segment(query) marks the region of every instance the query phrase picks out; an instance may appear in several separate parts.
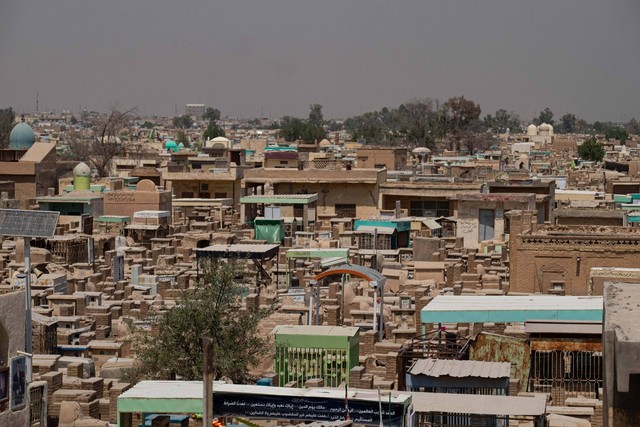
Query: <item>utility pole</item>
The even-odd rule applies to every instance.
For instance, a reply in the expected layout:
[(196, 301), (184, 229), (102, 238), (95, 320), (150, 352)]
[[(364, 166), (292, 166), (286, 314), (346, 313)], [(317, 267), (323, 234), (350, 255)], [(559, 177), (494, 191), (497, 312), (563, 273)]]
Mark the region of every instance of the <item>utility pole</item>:
[(25, 353), (32, 353), (32, 325), (31, 302), (31, 267), (30, 244), (31, 237), (24, 237), (24, 247), (23, 251), (25, 263), (25, 272), (26, 276), (25, 281)]
[(213, 375), (214, 371), (213, 364), (213, 340), (210, 338), (203, 338), (203, 356), (204, 360), (203, 365), (203, 426), (208, 427), (212, 425), (213, 419)]

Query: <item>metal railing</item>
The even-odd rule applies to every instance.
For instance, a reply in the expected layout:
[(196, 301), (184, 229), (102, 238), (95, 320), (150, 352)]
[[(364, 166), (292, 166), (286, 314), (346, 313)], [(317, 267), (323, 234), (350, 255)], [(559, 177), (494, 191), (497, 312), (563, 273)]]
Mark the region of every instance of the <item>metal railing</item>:
[(43, 400), (44, 392), (44, 386), (40, 386), (36, 387), (32, 387), (29, 391), (29, 398), (30, 416), (29, 427), (39, 427), (45, 424), (43, 423), (44, 415), (44, 404)]
[(551, 350), (547, 351), (531, 351), (531, 364), (528, 391), (550, 393), (553, 403), (557, 405), (563, 405), (566, 398), (580, 395), (592, 398), (598, 398), (598, 389), (603, 386), (602, 353), (596, 352), (561, 350)]
[(399, 352), (397, 368), (398, 376), (398, 391), (405, 391), (406, 387), (406, 374), (414, 362), (419, 359), (443, 359), (464, 360), (468, 359), (468, 354), (470, 342), (470, 338), (442, 331), (436, 331), (413, 338), (410, 343), (404, 345)]

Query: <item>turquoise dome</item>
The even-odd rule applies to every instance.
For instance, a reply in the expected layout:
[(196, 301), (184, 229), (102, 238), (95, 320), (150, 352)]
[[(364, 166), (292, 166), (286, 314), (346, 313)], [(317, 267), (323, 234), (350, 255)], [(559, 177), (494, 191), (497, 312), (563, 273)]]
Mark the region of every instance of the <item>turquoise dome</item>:
[(35, 142), (35, 134), (30, 126), (23, 121), (13, 127), (9, 137), (9, 149), (20, 150), (25, 150), (30, 148)]
[(179, 150), (183, 150), (185, 147), (185, 146), (182, 142), (178, 144), (178, 148)]
[(178, 150), (178, 146), (175, 141), (169, 139), (165, 141), (165, 149), (167, 149), (167, 151), (173, 152), (177, 152)]

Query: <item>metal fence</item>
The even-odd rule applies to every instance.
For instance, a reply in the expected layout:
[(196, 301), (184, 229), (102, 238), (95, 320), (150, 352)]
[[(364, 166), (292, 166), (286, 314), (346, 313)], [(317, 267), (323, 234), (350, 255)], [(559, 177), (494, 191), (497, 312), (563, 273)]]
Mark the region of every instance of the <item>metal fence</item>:
[(468, 359), (468, 355), (470, 339), (467, 337), (441, 331), (436, 331), (413, 338), (409, 343), (405, 344), (399, 352), (397, 368), (398, 391), (406, 391), (406, 373), (414, 362), (419, 359), (433, 358), (434, 359), (447, 359), (464, 360)]
[(545, 423), (542, 417), (520, 417), (493, 415), (482, 415), (455, 413), (416, 413), (416, 427), (465, 427), (469, 426), (478, 427), (507, 427), (511, 425), (518, 425), (522, 424), (538, 427), (543, 427)]
[(29, 391), (29, 395), (30, 417), (29, 427), (39, 427), (43, 425), (44, 415), (44, 404), (43, 400), (44, 392), (44, 386), (40, 386), (36, 387), (32, 387)]
[(598, 389), (603, 386), (602, 353), (598, 352), (561, 350), (538, 351), (531, 352), (531, 367), (528, 390), (534, 392), (541, 392), (550, 393), (554, 404), (563, 404), (566, 398), (581, 395), (592, 398), (598, 398)]
[(325, 387), (337, 387), (343, 382), (348, 382), (349, 370), (349, 356), (347, 350), (314, 348), (302, 348), (277, 346), (276, 350), (275, 363), (276, 371), (278, 375), (279, 385), (283, 386), (290, 382), (295, 381), (298, 387), (303, 387), (305, 382), (310, 379), (323, 378)]

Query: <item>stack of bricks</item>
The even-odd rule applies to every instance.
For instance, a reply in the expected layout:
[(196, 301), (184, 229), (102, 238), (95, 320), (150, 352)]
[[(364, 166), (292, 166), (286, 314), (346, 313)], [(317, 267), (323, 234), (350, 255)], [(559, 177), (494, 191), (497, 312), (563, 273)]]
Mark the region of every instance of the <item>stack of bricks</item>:
[(328, 298), (333, 299), (335, 299), (336, 298), (338, 293), (339, 285), (337, 282), (333, 282), (329, 284), (328, 293)]
[(567, 398), (565, 404), (567, 407), (580, 408), (592, 408), (593, 412), (590, 417), (589, 421), (590, 421), (592, 427), (603, 427), (603, 401), (596, 399), (592, 399), (584, 397), (575, 397), (573, 398)]
[(46, 381), (47, 385), (47, 401), (50, 402), (53, 394), (54, 393), (62, 388), (63, 384), (63, 373), (58, 371), (52, 371), (41, 375), (41, 380)]
[(365, 372), (365, 368), (362, 366), (356, 366), (351, 369), (349, 373), (349, 386), (353, 388), (361, 388), (360, 385), (361, 379)]
[(377, 334), (374, 330), (370, 330), (365, 332), (360, 335), (360, 339), (359, 354), (364, 355), (370, 355), (374, 353), (375, 343)]
[(338, 305), (330, 305), (332, 306), (327, 306), (325, 307), (326, 311), (326, 319), (327, 325), (334, 326), (335, 326), (339, 325), (341, 320), (340, 311), (340, 306)]
[(102, 399), (98, 399), (99, 413), (99, 419), (103, 421), (109, 421), (110, 417), (110, 400), (106, 398), (100, 398)]
[(110, 410), (109, 411), (109, 422), (113, 423), (117, 423), (117, 402), (118, 396), (126, 391), (131, 388), (131, 384), (127, 383), (118, 383), (113, 384), (109, 391)]
[(384, 378), (388, 381), (396, 381), (397, 377), (398, 352), (388, 352), (386, 358), (386, 372)]
[(122, 315), (124, 316), (128, 316), (130, 312), (135, 306), (135, 305), (134, 301), (128, 300), (124, 300), (126, 301), (122, 301)]
[(84, 372), (84, 367), (83, 363), (78, 362), (74, 362), (67, 365), (67, 375), (70, 377), (79, 378), (83, 378)]
[(511, 378), (509, 382), (509, 395), (511, 396), (515, 396), (519, 393), (520, 389), (520, 380), (518, 379)]
[(312, 378), (307, 380), (306, 379), (305, 384), (304, 383), (305, 388), (320, 388), (324, 386), (324, 379), (322, 378)]
[(369, 354), (373, 354), (376, 358), (380, 360), (384, 360), (387, 356), (389, 352), (398, 352), (402, 347), (402, 343), (396, 343), (392, 341), (388, 340), (383, 340), (385, 341), (374, 343), (374, 349), (373, 353), (366, 353)]
[(140, 303), (140, 315), (144, 317), (146, 317), (149, 313), (149, 307), (151, 303), (145, 300), (141, 300)]
[(40, 357), (38, 359), (34, 359), (33, 364), (33, 370), (34, 374), (38, 374), (42, 375), (56, 370), (57, 362), (60, 357), (59, 355), (52, 355), (46, 358)]
[(96, 399), (102, 399), (104, 395), (104, 379), (97, 377), (91, 377), (93, 378), (83, 379), (80, 382), (83, 389), (88, 390), (92, 390), (96, 392)]
[(99, 401), (97, 399), (89, 402), (79, 402), (82, 412), (83, 416), (87, 416), (95, 419), (99, 419), (100, 417)]
[(255, 293), (254, 293), (247, 295), (245, 304), (248, 310), (254, 310), (258, 308), (259, 308), (259, 295)]
[(121, 306), (118, 306), (112, 305), (110, 309), (112, 319), (117, 319), (121, 317), (122, 315), (122, 311), (123, 311)]
[(74, 306), (71, 304), (60, 304), (56, 307), (59, 314), (57, 315), (62, 316), (73, 316), (74, 314)]
[(108, 306), (95, 306), (91, 307), (87, 307), (88, 313), (95, 319), (95, 323), (96, 327), (101, 326), (111, 326), (112, 315)]
[(349, 386), (354, 388), (369, 389), (373, 389), (374, 376), (365, 372), (365, 367), (358, 366), (353, 368), (352, 368), (349, 374)]
[(109, 335), (111, 330), (110, 326), (103, 325), (96, 328), (96, 332), (95, 330), (97, 340), (105, 340)]
[[(55, 419), (59, 418), (60, 412), (60, 404), (65, 401), (78, 402), (83, 410), (83, 414), (94, 417), (99, 415), (98, 403), (95, 398), (96, 393), (91, 390), (60, 389), (53, 393), (49, 402), (48, 413), (50, 417)], [(92, 406), (91, 402), (95, 402), (96, 403)]]
[(433, 298), (429, 296), (424, 296), (418, 297), (419, 294), (416, 292), (414, 319), (414, 324), (417, 331), (422, 323), (421, 318), (421, 311)]
[(80, 334), (80, 345), (88, 345), (89, 342), (95, 339), (96, 339), (96, 333), (93, 331), (89, 331), (84, 333)]

